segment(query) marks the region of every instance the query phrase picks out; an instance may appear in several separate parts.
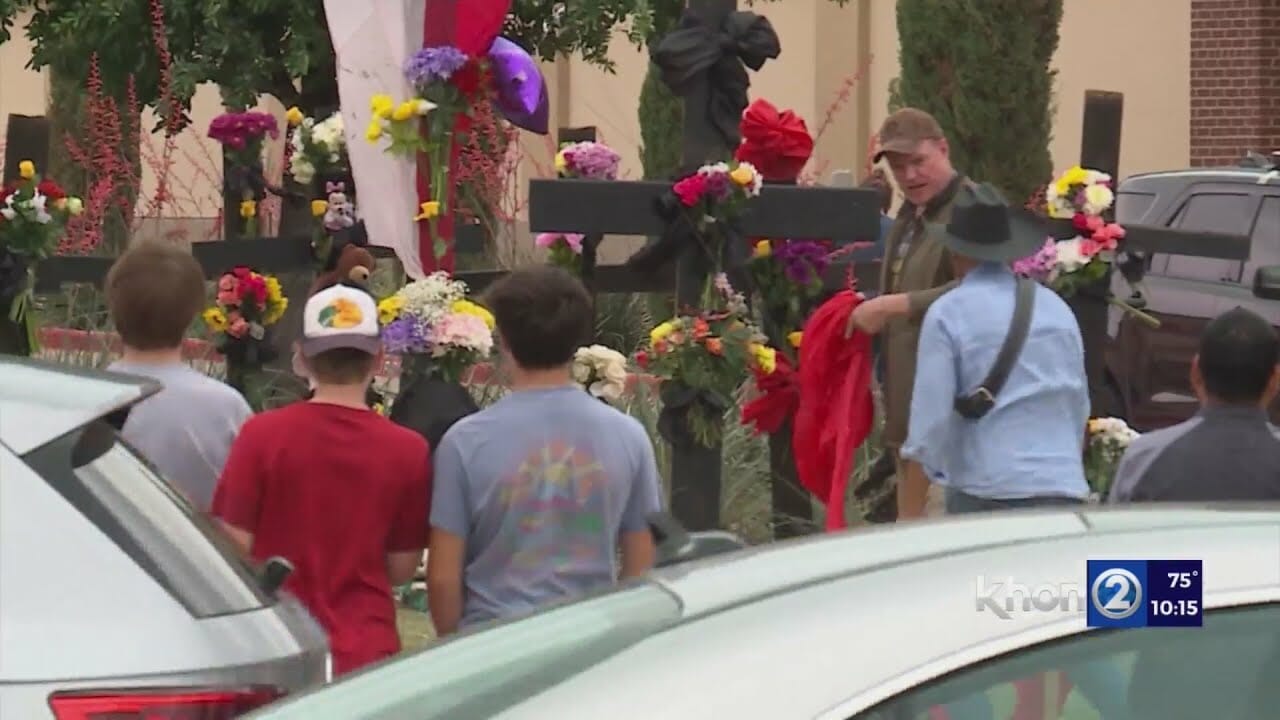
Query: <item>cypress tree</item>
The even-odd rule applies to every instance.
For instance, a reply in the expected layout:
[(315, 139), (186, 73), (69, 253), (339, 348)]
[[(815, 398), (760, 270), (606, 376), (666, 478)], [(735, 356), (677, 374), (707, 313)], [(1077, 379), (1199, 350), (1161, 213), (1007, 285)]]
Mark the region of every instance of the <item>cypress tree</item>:
[(891, 89), (891, 109), (907, 105), (933, 113), (946, 133), (955, 166), (972, 178), (996, 184), (1013, 204), (1019, 204), (1050, 178), (1053, 170), (1048, 146), (1052, 131), (1054, 70), (1049, 66), (1058, 44), (1064, 0), (898, 0), (896, 8), (900, 47), (901, 74)]

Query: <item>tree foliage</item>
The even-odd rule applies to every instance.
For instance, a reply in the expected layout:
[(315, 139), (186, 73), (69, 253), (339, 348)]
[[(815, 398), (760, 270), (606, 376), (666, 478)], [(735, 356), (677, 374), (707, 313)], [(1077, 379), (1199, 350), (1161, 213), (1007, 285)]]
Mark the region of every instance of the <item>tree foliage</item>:
[(1058, 44), (1064, 0), (897, 0), (901, 74), (893, 87), (891, 106), (915, 106), (933, 114), (946, 132), (956, 168), (977, 179), (994, 183), (1015, 203), (1027, 198), (1052, 175), (1052, 163), (1048, 147), (1052, 131), (1054, 70), (1049, 66)]

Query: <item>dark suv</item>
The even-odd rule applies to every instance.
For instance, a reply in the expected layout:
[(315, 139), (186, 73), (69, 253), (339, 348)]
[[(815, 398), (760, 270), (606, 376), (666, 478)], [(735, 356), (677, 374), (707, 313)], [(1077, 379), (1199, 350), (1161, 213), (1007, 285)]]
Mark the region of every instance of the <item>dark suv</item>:
[[(1251, 238), (1249, 258), (1240, 261), (1153, 252), (1148, 258), (1142, 292), (1148, 311), (1162, 322), (1156, 330), (1113, 309), (1109, 327), (1112, 338), (1107, 354), (1109, 377), (1128, 421), (1142, 432), (1185, 420), (1198, 409), (1189, 382), (1190, 367), (1203, 326), (1216, 315), (1240, 305), (1255, 311), (1280, 328), (1280, 290), (1273, 279), (1280, 273), (1280, 168), (1278, 161), (1255, 156), (1239, 167), (1159, 172), (1132, 176), (1119, 184), (1115, 211), (1118, 222), (1244, 235)], [(1113, 289), (1118, 298), (1128, 297), (1132, 291), (1118, 272)], [(1272, 408), (1273, 421), (1280, 421), (1280, 403)]]

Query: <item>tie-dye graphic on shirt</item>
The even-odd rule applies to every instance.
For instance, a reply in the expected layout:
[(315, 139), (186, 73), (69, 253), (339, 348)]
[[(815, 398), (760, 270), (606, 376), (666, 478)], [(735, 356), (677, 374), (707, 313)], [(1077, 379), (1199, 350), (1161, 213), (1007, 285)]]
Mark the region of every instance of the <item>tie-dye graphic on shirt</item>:
[(431, 525), (466, 539), (464, 624), (521, 614), (551, 602), (606, 586), (616, 579), (620, 533), (646, 531), (646, 517), (660, 506), (661, 491), (651, 443), (638, 421), (598, 401), (576, 386), (515, 392), (453, 426), (433, 453), (435, 470)]
[(496, 499), (505, 512), (499, 540), (510, 547), (511, 571), (521, 574), (537, 574), (552, 566), (557, 572), (572, 574), (575, 570), (594, 571), (603, 563), (609, 564), (608, 543), (604, 542), (606, 505), (605, 486), (607, 479), (604, 466), (588, 451), (580, 450), (563, 441), (553, 441), (526, 456), (515, 472), (500, 484)]

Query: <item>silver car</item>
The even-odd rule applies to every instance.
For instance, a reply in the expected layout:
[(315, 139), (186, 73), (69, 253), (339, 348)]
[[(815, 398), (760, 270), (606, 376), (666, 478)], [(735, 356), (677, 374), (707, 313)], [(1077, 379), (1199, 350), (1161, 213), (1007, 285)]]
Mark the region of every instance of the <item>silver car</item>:
[[(657, 571), (645, 581), (456, 638), (250, 715), (259, 720), (428, 720), (432, 719), (679, 720), (736, 719), (789, 720), (1029, 718), (1179, 720), (1276, 718), (1280, 708), (1280, 511), (1165, 508), (1041, 513), (1007, 513), (862, 530), (734, 552)], [(1203, 564), (1204, 627), (1091, 631), (1082, 604), (1088, 559), (1200, 559)]]
[(153, 382), (121, 375), (84, 371), (0, 355), (0, 718), (18, 720), (124, 720), (129, 718), (211, 720), (234, 717), (287, 693), (325, 682), (329, 672), (327, 641), (322, 629), (294, 599), (276, 596), (240, 561), (219, 534), (118, 437), (115, 427), (126, 408), (160, 389)]

